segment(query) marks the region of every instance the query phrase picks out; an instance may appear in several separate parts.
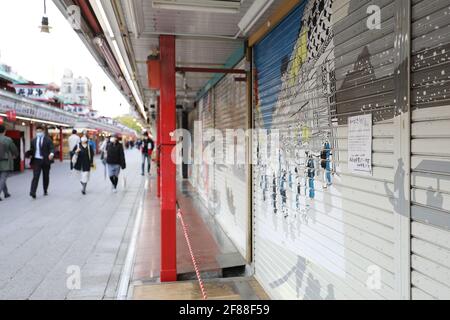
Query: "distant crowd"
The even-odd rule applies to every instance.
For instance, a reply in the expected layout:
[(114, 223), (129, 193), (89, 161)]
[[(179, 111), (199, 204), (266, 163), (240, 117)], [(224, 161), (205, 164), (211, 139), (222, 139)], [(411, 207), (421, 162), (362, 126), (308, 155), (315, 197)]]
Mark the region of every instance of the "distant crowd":
[[(142, 157), (141, 170), (141, 175), (150, 174), (152, 154), (155, 147), (154, 141), (148, 132), (144, 132), (141, 138), (135, 142), (131, 140), (122, 142), (120, 136), (116, 134), (107, 137), (102, 143), (100, 147), (100, 157), (101, 161), (104, 166), (105, 177), (108, 176), (112, 186), (112, 192), (116, 193), (118, 188), (120, 171), (126, 169), (126, 161), (124, 152), (124, 148), (129, 149), (137, 148), (140, 152)], [(31, 142), (30, 150), (26, 152), (25, 156), (30, 159), (30, 164), (33, 171), (33, 176), (30, 189), (30, 195), (33, 199), (37, 199), (37, 190), (41, 174), (43, 177), (43, 192), (44, 196), (48, 196), (48, 192), (50, 181), (50, 172), (51, 166), (54, 162), (55, 152), (52, 140), (46, 133), (44, 127), (36, 126), (36, 136)], [(95, 143), (84, 130), (80, 135), (77, 130), (73, 130), (71, 135), (68, 140), (70, 155), (70, 171), (74, 170), (80, 175), (81, 194), (86, 195), (88, 183), (90, 179), (91, 172), (96, 170), (96, 165), (94, 160), (96, 147)], [(19, 155), (17, 148), (11, 139), (5, 135), (6, 130), (5, 126), (0, 125), (0, 201), (2, 201), (1, 194), (3, 193), (5, 199), (11, 197), (7, 185), (7, 180), (14, 168), (14, 161)]]

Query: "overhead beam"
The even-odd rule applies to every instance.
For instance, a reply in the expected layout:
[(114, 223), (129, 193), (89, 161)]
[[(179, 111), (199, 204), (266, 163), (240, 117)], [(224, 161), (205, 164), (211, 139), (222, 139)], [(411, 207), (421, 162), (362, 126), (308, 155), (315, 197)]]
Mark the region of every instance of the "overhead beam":
[(140, 35), (139, 39), (158, 39), (162, 35), (169, 35), (174, 36), (178, 39), (192, 40), (213, 41), (226, 41), (243, 43), (245, 39), (237, 38), (233, 35), (226, 35), (204, 34), (178, 33), (163, 32), (145, 32)]
[(177, 62), (177, 66), (180, 67), (198, 67), (196, 66), (203, 67), (207, 67), (214, 68), (219, 67), (221, 68), (225, 65), (222, 63), (211, 63), (193, 62)]
[[(225, 65), (222, 63), (211, 63), (193, 62), (177, 62), (177, 66), (182, 67), (198, 67), (196, 66), (203, 67), (222, 67)], [(147, 64), (147, 61), (137, 60), (136, 59), (136, 63), (139, 64)]]
[(233, 74), (245, 74), (248, 72), (242, 69), (238, 69), (214, 68), (191, 67), (176, 67), (176, 71), (178, 72), (193, 73), (212, 73)]
[(98, 20), (96, 19), (95, 15), (92, 14), (92, 8), (90, 5), (88, 0), (74, 0), (74, 3), (79, 6), (84, 19), (86, 19), (94, 35), (102, 35), (103, 31)]
[(267, 20), (263, 22), (262, 26), (255, 32), (249, 36), (248, 41), (248, 46), (251, 47), (264, 37), (268, 33), (287, 15), (288, 15), (290, 11), (296, 7), (302, 0), (285, 0), (281, 5), (277, 7), (274, 13)]

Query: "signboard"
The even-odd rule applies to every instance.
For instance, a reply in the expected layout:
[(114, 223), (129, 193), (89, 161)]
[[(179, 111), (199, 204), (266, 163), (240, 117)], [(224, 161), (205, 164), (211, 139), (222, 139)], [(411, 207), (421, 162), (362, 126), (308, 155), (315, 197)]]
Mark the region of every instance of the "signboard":
[(359, 174), (370, 175), (372, 174), (372, 114), (348, 117), (348, 167), (350, 172)]
[(46, 86), (42, 86), (20, 85), (13, 85), (16, 91), (16, 94), (30, 99), (43, 100), (47, 101), (52, 100), (54, 99), (55, 95), (55, 93), (47, 88)]
[(44, 104), (29, 100), (7, 92), (0, 92), (0, 113), (6, 114), (9, 121), (11, 115), (14, 119), (17, 116), (25, 117), (39, 120), (43, 120), (72, 125), (76, 122), (77, 116), (53, 107), (48, 106)]

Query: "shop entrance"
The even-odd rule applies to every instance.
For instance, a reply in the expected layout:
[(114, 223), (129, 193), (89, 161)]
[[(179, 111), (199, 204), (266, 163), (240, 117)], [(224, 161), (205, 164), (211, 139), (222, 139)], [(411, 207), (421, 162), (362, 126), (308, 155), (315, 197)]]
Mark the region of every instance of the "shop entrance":
[(24, 171), (24, 163), (21, 158), (22, 152), (21, 144), (24, 138), (24, 134), (22, 131), (14, 130), (7, 130), (5, 134), (8, 137), (12, 139), (16, 146), (20, 156), (14, 160), (14, 172)]

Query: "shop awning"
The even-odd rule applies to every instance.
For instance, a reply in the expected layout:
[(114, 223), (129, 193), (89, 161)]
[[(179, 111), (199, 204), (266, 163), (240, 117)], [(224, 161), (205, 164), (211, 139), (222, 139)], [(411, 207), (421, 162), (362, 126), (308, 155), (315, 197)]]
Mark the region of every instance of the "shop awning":
[(6, 112), (11, 111), (15, 111), (18, 119), (38, 122), (46, 124), (67, 127), (73, 127), (78, 120), (78, 116), (69, 112), (48, 105), (40, 102), (34, 101), (6, 91), (0, 91), (0, 116), (6, 116)]
[(6, 117), (8, 111), (16, 111), (16, 119), (32, 121), (45, 124), (66, 127), (73, 127), (82, 130), (92, 130), (109, 133), (115, 133), (123, 135), (136, 135), (135, 131), (129, 128), (119, 124), (110, 124), (99, 120), (84, 118), (70, 112), (47, 105), (47, 104), (36, 101), (5, 91), (0, 91), (0, 116)]
[(123, 135), (131, 135), (135, 136), (136, 132), (133, 130), (123, 126), (118, 126), (102, 122), (97, 120), (86, 118), (79, 118), (74, 127), (80, 131), (84, 130), (88, 130), (101, 132), (113, 134), (113, 133)]

